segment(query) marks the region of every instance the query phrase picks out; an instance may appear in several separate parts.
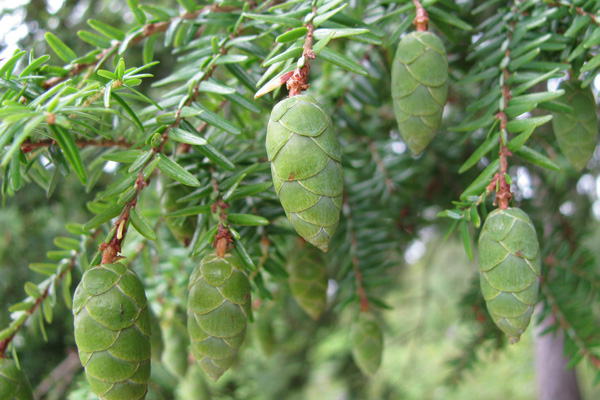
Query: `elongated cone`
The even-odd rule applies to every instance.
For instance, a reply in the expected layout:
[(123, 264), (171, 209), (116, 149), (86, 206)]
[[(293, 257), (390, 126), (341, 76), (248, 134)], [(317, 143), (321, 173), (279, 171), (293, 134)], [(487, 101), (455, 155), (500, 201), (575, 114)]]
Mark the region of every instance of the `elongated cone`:
[(591, 88), (581, 88), (581, 82), (576, 80), (562, 81), (559, 87), (566, 92), (558, 100), (573, 108), (573, 113), (559, 112), (554, 112), (552, 121), (554, 133), (561, 151), (576, 170), (580, 171), (584, 169), (592, 157), (598, 141), (599, 120), (596, 111), (596, 103)]
[[(161, 199), (161, 207), (164, 214), (170, 213), (182, 208), (181, 203), (177, 203), (177, 200), (191, 193), (193, 189), (190, 187), (180, 184), (174, 183), (168, 179), (162, 178), (160, 180), (162, 190), (164, 191), (163, 197)], [(177, 240), (187, 245), (191, 241), (197, 226), (197, 221), (196, 217), (189, 216), (187, 217), (168, 217), (164, 219), (168, 227)]]
[(164, 348), (161, 359), (163, 364), (169, 373), (179, 378), (183, 378), (188, 368), (188, 360), (190, 340), (185, 326), (174, 314), (169, 318), (165, 318), (161, 323), (161, 328), (164, 339)]
[(302, 248), (297, 254), (292, 256), (288, 261), (289, 279), (290, 288), (295, 299), (302, 309), (314, 319), (318, 318), (325, 308), (327, 297), (327, 274), (325, 265), (317, 253), (316, 255), (311, 248)]
[(96, 265), (85, 272), (74, 294), (73, 304), (75, 340), (78, 348), (80, 360), (85, 368), (86, 376), (93, 391), (103, 400), (125, 400), (144, 399), (147, 393), (150, 374), (151, 342), (151, 325), (145, 292), (139, 277), (130, 269), (119, 263)]
[(401, 135), (414, 154), (418, 155), (429, 145), (441, 123), (443, 110), (447, 100), (448, 90), (448, 63), (445, 49), (440, 39), (432, 33), (416, 31), (408, 34), (399, 43), (394, 59), (392, 69), (392, 83), (391, 88), (395, 114)]
[(151, 330), (152, 333), (151, 338), (151, 357), (152, 361), (157, 362), (161, 362), (162, 355), (164, 348), (164, 343), (162, 334), (160, 326), (160, 322), (157, 316), (152, 312), (150, 312)]
[(0, 399), (5, 400), (33, 400), (33, 395), (31, 386), (26, 376), (22, 370), (18, 368), (16, 364), (12, 359), (0, 358)]
[(253, 336), (255, 340), (255, 343), (260, 349), (265, 356), (272, 354), (275, 348), (276, 344), (275, 332), (273, 326), (273, 322), (267, 313), (263, 312), (262, 314), (254, 313), (253, 332)]
[(197, 362), (213, 381), (217, 381), (222, 374), (231, 366), (244, 340), (250, 309), (250, 285), (241, 260), (235, 254), (227, 253), (223, 259), (214, 252), (205, 256), (201, 262), (193, 271), (189, 283), (188, 316), (188, 329), (193, 354)]
[(494, 322), (508, 337), (510, 343), (516, 343), (529, 324), (538, 295), (541, 264), (539, 245), (535, 229), (529, 217), (521, 210), (517, 208), (509, 208), (505, 210), (497, 209), (489, 214), (482, 228), (478, 243), (479, 253), (480, 281), (482, 293), (487, 305), (488, 310)]
[(374, 375), (377, 371), (381, 363), (381, 359), (383, 347), (383, 337), (379, 323), (372, 314), (365, 312), (361, 312), (352, 327), (351, 332), (352, 355), (356, 364), (363, 373), (368, 376)]
[(337, 227), (342, 206), (343, 178), (341, 166), (341, 152), (331, 119), (313, 97), (308, 95), (298, 95), (279, 102), (272, 110), (267, 130), (266, 146), (275, 189), (288, 218), (300, 236), (323, 251), (327, 251), (329, 242)]

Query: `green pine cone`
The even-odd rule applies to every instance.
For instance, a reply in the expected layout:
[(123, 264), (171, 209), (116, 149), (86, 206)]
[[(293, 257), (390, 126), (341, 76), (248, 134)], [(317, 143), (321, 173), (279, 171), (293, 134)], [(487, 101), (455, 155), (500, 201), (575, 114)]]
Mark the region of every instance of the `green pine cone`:
[(33, 395), (31, 386), (26, 376), (22, 370), (18, 368), (16, 363), (12, 360), (4, 358), (0, 358), (0, 399), (5, 400), (33, 400)]
[(150, 313), (151, 331), (152, 332), (151, 339), (151, 359), (156, 362), (160, 362), (164, 348), (164, 342), (162, 334), (160, 327), (160, 322), (157, 316), (150, 309)]
[(261, 314), (254, 313), (253, 330), (253, 334), (255, 341), (255, 343), (260, 349), (265, 356), (271, 355), (275, 349), (276, 345), (276, 340), (275, 333), (272, 321), (265, 311)]
[(361, 312), (352, 327), (351, 332), (352, 355), (356, 364), (363, 373), (368, 376), (374, 375), (377, 371), (381, 363), (381, 359), (383, 348), (383, 336), (378, 322), (373, 315), (369, 313)]
[(310, 248), (304, 248), (296, 255), (289, 258), (288, 269), (290, 274), (289, 279), (290, 288), (295, 299), (303, 310), (316, 320), (325, 309), (327, 297), (327, 286), (328, 282), (326, 268), (322, 260)]
[(161, 323), (161, 329), (164, 340), (164, 349), (162, 354), (161, 361), (169, 373), (178, 378), (183, 378), (188, 370), (188, 359), (190, 342), (185, 325), (174, 314), (169, 318), (165, 318)]
[(210, 400), (212, 397), (210, 389), (200, 368), (198, 365), (193, 365), (188, 369), (187, 373), (183, 379), (179, 381), (175, 392), (175, 400)]
[(85, 368), (86, 375), (92, 389), (102, 400), (123, 400), (144, 399), (147, 393), (150, 374), (151, 342), (151, 325), (145, 292), (139, 277), (130, 269), (120, 263), (96, 265), (85, 272), (74, 294), (73, 305), (75, 340), (78, 348), (80, 360)]
[(418, 155), (429, 145), (441, 123), (443, 110), (447, 100), (448, 90), (448, 63), (445, 49), (440, 39), (434, 33), (414, 31), (405, 36), (399, 43), (393, 62), (391, 88), (395, 114), (401, 135), (414, 154)]
[(217, 381), (222, 374), (231, 366), (244, 340), (251, 305), (250, 300), (250, 285), (241, 260), (235, 254), (229, 253), (222, 259), (214, 252), (205, 256), (199, 265), (193, 270), (189, 283), (188, 316), (188, 328), (193, 354), (197, 362), (213, 381)]
[(266, 146), (275, 189), (288, 218), (300, 236), (323, 251), (327, 251), (329, 242), (337, 227), (342, 206), (343, 178), (341, 166), (341, 152), (331, 119), (313, 97), (308, 95), (298, 95), (279, 102), (272, 110), (267, 130)]
[(508, 337), (510, 343), (516, 343), (529, 324), (538, 295), (541, 262), (539, 245), (535, 229), (528, 216), (521, 210), (517, 208), (509, 208), (505, 210), (497, 209), (489, 214), (482, 228), (478, 243), (479, 253), (480, 281), (482, 293), (487, 305), (488, 310), (494, 322)]
[(558, 100), (573, 108), (573, 113), (554, 112), (552, 121), (554, 133), (561, 151), (576, 170), (580, 171), (584, 169), (592, 157), (598, 141), (599, 120), (596, 111), (596, 105), (593, 93), (590, 87), (586, 88), (581, 88), (581, 82), (576, 80), (569, 80), (561, 83), (559, 88), (566, 92)]
[[(170, 213), (182, 208), (181, 203), (177, 203), (178, 199), (191, 193), (194, 189), (185, 185), (170, 181), (169, 179), (162, 178), (160, 182), (164, 192), (161, 202), (161, 207), (164, 214)], [(197, 218), (190, 216), (188, 217), (169, 217), (165, 218), (166, 224), (177, 240), (187, 245), (191, 240), (195, 232), (197, 225)]]

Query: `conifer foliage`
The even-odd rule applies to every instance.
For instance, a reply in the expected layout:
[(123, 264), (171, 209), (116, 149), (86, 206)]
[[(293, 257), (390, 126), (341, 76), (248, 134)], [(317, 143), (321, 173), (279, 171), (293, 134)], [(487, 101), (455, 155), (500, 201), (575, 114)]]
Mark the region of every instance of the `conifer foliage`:
[[(292, 336), (295, 330), (273, 323), (273, 312), (290, 322), (297, 304), (313, 318), (301, 328), (328, 326), (349, 332), (346, 349), (365, 376), (373, 376), (385, 359), (386, 314), (394, 312), (384, 298), (396, 288), (388, 271), (403, 264), (404, 251), (428, 228), (447, 236), (456, 231), (474, 265), (470, 272), (481, 279), (460, 302), (473, 338), (461, 338), (464, 348), (454, 364), (453, 378), (474, 364), (479, 346), (492, 340), (500, 345), (517, 342), (529, 324), (535, 306), (541, 304), (539, 318), (554, 317), (552, 329), (565, 331), (565, 348), (572, 366), (585, 359), (600, 375), (597, 304), (600, 279), (593, 254), (582, 244), (593, 210), (574, 189), (582, 173), (597, 174), (600, 166), (594, 155), (598, 137), (597, 92), (591, 89), (600, 71), (600, 2), (579, 0), (450, 1), (320, 0), (218, 1), (182, 0), (168, 4), (127, 0), (131, 22), (90, 19), (74, 36), (60, 30), (45, 32), (44, 54), (20, 49), (0, 63), (0, 178), (3, 204), (10, 203), (14, 194), (38, 186), (49, 195), (71, 175), (81, 182), (88, 194), (89, 220), (82, 224), (65, 221), (70, 237), (57, 237), (46, 262), (30, 265), (46, 279), (25, 283), (23, 302), (2, 306), (11, 312), (9, 325), (0, 329), (0, 392), (19, 400), (29, 398), (30, 387), (17, 362), (17, 341), (32, 315), (41, 315), (41, 329), (52, 322), (58, 292), (75, 315), (74, 336), (91, 390), (103, 399), (144, 399), (153, 380), (163, 372), (210, 392), (193, 360), (214, 382), (237, 363), (243, 369), (245, 336), (256, 311), (267, 353), (277, 353), (282, 331)], [(527, 188), (513, 178), (524, 171), (531, 180)], [(560, 214), (564, 203), (576, 204), (572, 215)], [(509, 338), (501, 341), (495, 323)]]

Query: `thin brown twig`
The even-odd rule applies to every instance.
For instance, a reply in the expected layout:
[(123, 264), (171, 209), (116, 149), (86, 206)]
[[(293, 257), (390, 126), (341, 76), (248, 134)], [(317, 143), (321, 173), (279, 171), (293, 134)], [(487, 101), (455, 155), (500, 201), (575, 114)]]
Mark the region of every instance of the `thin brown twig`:
[(551, 7), (566, 7), (575, 11), (575, 13), (581, 16), (587, 16), (591, 19), (593, 23), (599, 26), (600, 26), (600, 21), (596, 15), (592, 13), (586, 11), (581, 7), (574, 7), (573, 4), (557, 2), (553, 3), (549, 3), (548, 6)]
[[(126, 203), (121, 213), (117, 219), (113, 227), (116, 233), (109, 243), (104, 243), (99, 247), (102, 252), (102, 264), (111, 263), (120, 257), (118, 255), (121, 251), (121, 245), (126, 236), (128, 221), (130, 217), (131, 210), (136, 206), (140, 193), (150, 182), (150, 177), (146, 178), (144, 175), (144, 171), (149, 164), (153, 162), (157, 155), (162, 152), (168, 140), (168, 135), (171, 129), (178, 127), (183, 119), (180, 108), (175, 115), (175, 121), (165, 129), (161, 136), (160, 146), (151, 148), (151, 155), (141, 168), (134, 186), (136, 189), (134, 196), (130, 201)], [(194, 102), (201, 93), (199, 89), (200, 83), (210, 78), (213, 74), (217, 66), (215, 62), (194, 87), (192, 93), (184, 105), (189, 106)], [(226, 54), (228, 50), (223, 43), (220, 52), (221, 56)], [(230, 35), (231, 39), (241, 33), (241, 29)]]
[[(305, 41), (303, 47), (303, 52), (302, 56), (305, 64), (301, 67), (297, 67), (294, 72), (288, 80), (286, 85), (289, 91), (289, 97), (295, 96), (308, 89), (310, 85), (307, 84), (310, 68), (310, 60), (316, 58), (313, 48), (314, 39), (313, 35), (315, 30), (312, 20), (305, 25), (308, 30), (306, 34)], [(313, 6), (313, 16), (316, 16), (316, 6)]]
[[(129, 48), (151, 36), (158, 33), (165, 32), (174, 21), (182, 19), (190, 20), (196, 18), (203, 12), (207, 10), (211, 12), (228, 12), (236, 9), (235, 7), (214, 5), (209, 5), (201, 9), (193, 12), (187, 12), (181, 15), (174, 17), (167, 21), (146, 24), (138, 35), (129, 41), (127, 48)], [(44, 89), (49, 89), (56, 85), (93, 67), (100, 67), (110, 54), (114, 52), (120, 47), (122, 42), (114, 42), (112, 46), (104, 50), (97, 55), (95, 61), (87, 63), (80, 63), (74, 64), (73, 68), (64, 76), (52, 77), (41, 84)]]
[(353, 221), (351, 213), (351, 209), (347, 201), (346, 193), (343, 194), (343, 211), (347, 221), (350, 238), (350, 251), (357, 287), (357, 293), (360, 299), (360, 306), (361, 312), (367, 312), (369, 309), (369, 303), (363, 283), (363, 277), (360, 268), (358, 256), (358, 243), (353, 225)]
[[(125, 139), (112, 140), (108, 139), (98, 140), (91, 140), (79, 139), (75, 140), (75, 144), (80, 148), (96, 146), (94, 147), (114, 147), (129, 148), (133, 146), (134, 144), (126, 141)], [(21, 146), (21, 150), (25, 153), (28, 153), (40, 148), (48, 147), (57, 143), (52, 139), (48, 139), (36, 142), (32, 142), (29, 140), (24, 141)]]
[(418, 31), (424, 32), (428, 30), (428, 25), (429, 21), (428, 14), (421, 4), (419, 0), (413, 0), (413, 4), (415, 5), (416, 11), (416, 15), (414, 19), (413, 23)]

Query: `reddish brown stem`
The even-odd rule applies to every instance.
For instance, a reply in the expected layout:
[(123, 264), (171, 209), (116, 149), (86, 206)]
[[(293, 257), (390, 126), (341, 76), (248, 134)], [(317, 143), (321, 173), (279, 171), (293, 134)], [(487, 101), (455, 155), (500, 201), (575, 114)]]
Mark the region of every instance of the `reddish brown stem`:
[(424, 32), (428, 30), (428, 25), (429, 21), (428, 14), (421, 4), (419, 0), (413, 0), (416, 10), (416, 15), (414, 19), (413, 23), (418, 31)]
[[(203, 12), (207, 10), (211, 12), (227, 12), (237, 9), (234, 7), (224, 7), (217, 5), (210, 5), (193, 12), (187, 12), (181, 15), (162, 22), (152, 23), (145, 25), (142, 31), (128, 43), (127, 49), (153, 35), (167, 30), (173, 21), (183, 19), (189, 20), (194, 19)], [(78, 75), (92, 67), (100, 67), (110, 53), (115, 52), (120, 46), (122, 42), (117, 42), (109, 48), (104, 50), (97, 55), (95, 61), (88, 63), (82, 63), (74, 64), (73, 68), (65, 76), (55, 77), (49, 79), (42, 83), (43, 89), (48, 89), (70, 78)]]
[(347, 201), (346, 195), (344, 192), (343, 201), (343, 211), (348, 223), (348, 231), (350, 235), (350, 252), (357, 286), (356, 290), (360, 300), (360, 306), (361, 312), (367, 312), (369, 309), (369, 303), (363, 283), (363, 277), (360, 268), (358, 256), (358, 243), (355, 232), (353, 228), (353, 219), (352, 219), (350, 207)]
[[(77, 146), (81, 148), (94, 146), (97, 147), (115, 147), (128, 148), (134, 145), (128, 142), (123, 139), (115, 140), (88, 140), (79, 139), (75, 141)], [(32, 142), (29, 140), (24, 141), (21, 146), (21, 150), (25, 153), (29, 153), (36, 149), (50, 146), (57, 143), (52, 139), (48, 139), (36, 142)]]
[[(500, 209), (507, 209), (513, 196), (510, 189), (510, 185), (507, 183), (506, 178), (508, 171), (508, 156), (512, 155), (505, 144), (505, 140), (507, 140), (507, 128), (508, 118), (504, 110), (507, 107), (511, 97), (510, 88), (507, 83), (510, 74), (506, 66), (503, 70), (504, 80), (501, 90), (504, 106), (496, 116), (500, 123), (501, 134), (499, 140), (499, 171), (496, 175), (494, 181), (496, 188), (496, 193), (495, 204), (497, 204)], [(510, 56), (510, 50), (506, 50), (505, 55), (507, 60)]]
[[(108, 244), (104, 243), (99, 250), (103, 252), (102, 263), (110, 263), (116, 261), (119, 257), (118, 255), (121, 251), (121, 246), (126, 234), (130, 213), (137, 203), (140, 193), (145, 187), (149, 185), (150, 179), (144, 179), (144, 171), (149, 164), (156, 158), (156, 155), (162, 153), (168, 140), (168, 135), (171, 129), (178, 127), (184, 118), (181, 115), (181, 110), (177, 110), (175, 122), (168, 126), (162, 134), (160, 146), (151, 148), (152, 154), (140, 170), (138, 177), (135, 183), (136, 191), (134, 197), (125, 206), (116, 221), (113, 227), (116, 231), (114, 237)], [(193, 89), (192, 94), (185, 103), (185, 106), (190, 106), (197, 98), (200, 94), (199, 87), (200, 83), (210, 78), (213, 74), (217, 66), (215, 62)], [(225, 55), (228, 49), (223, 46), (220, 51), (220, 55)], [(232, 38), (240, 34), (241, 30), (231, 35)]]
[[(315, 30), (312, 20), (305, 26), (308, 29), (303, 47), (303, 54), (304, 64), (302, 68), (297, 68), (288, 80), (286, 85), (289, 91), (289, 97), (295, 96), (308, 89), (310, 85), (307, 84), (310, 68), (310, 60), (316, 58), (313, 48), (314, 39), (313, 35)], [(313, 7), (313, 15), (316, 15), (316, 7)]]

